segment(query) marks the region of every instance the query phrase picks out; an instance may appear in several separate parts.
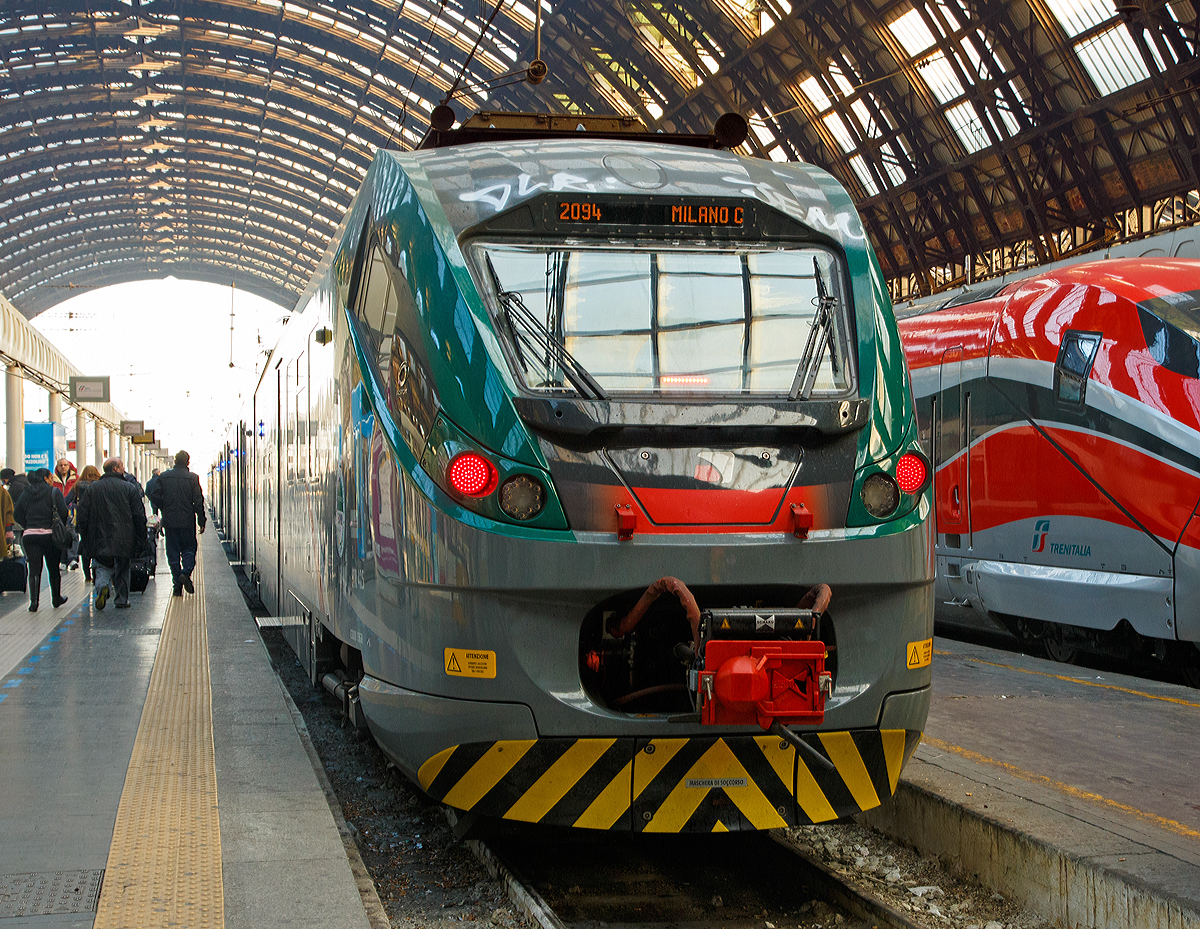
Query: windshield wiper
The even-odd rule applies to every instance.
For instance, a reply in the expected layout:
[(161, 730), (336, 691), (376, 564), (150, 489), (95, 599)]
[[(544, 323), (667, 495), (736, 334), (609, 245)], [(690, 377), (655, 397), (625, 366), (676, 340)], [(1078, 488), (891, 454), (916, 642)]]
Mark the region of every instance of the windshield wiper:
[(830, 352), (830, 361), (835, 377), (837, 373), (836, 354), (832, 352), (833, 312), (837, 302), (828, 292), (815, 256), (813, 260), (818, 297), (818, 304), (805, 348), (789, 392), (789, 400), (809, 399), (826, 352)]
[(553, 359), (562, 372), (581, 395), (600, 400), (606, 399), (607, 395), (588, 371), (579, 363), (526, 306), (518, 293), (504, 289), (489, 255), (485, 254), (485, 260), (504, 311), (504, 320), (523, 371), (529, 372), (526, 349), (536, 358), (543, 351), (547, 360)]

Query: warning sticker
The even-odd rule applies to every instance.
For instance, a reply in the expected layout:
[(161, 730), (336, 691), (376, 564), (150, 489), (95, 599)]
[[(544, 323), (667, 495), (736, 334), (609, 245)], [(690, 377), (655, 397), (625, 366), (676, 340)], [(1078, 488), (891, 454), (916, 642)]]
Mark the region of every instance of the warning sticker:
[(453, 676), (484, 678), (496, 678), (496, 653), (493, 651), (447, 648), (444, 651), (444, 663), (446, 674)]
[(910, 642), (907, 647), (907, 666), (910, 670), (927, 666), (931, 663), (932, 653), (932, 638), (922, 641)]

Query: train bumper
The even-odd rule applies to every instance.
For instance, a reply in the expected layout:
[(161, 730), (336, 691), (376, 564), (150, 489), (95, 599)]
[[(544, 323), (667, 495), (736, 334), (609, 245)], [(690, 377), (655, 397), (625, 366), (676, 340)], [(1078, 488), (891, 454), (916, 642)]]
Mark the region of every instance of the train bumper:
[(448, 748), (426, 761), (419, 770), (419, 783), (433, 798), (458, 809), (511, 820), (568, 827), (639, 832), (708, 832), (757, 830), (830, 821), (877, 806), (894, 793), (901, 768), (919, 741), (919, 731), (899, 729), (806, 733), (803, 740), (834, 766), (828, 770), (803, 758), (793, 746), (770, 734), (677, 738), (538, 739), (471, 742)]

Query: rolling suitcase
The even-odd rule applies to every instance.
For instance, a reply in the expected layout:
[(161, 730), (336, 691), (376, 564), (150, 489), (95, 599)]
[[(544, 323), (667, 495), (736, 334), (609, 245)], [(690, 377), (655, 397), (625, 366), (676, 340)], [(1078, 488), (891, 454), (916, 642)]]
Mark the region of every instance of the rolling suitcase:
[(26, 559), (22, 556), (13, 556), (0, 561), (0, 591), (25, 592), (27, 587), (28, 568)]
[(143, 558), (131, 562), (130, 566), (129, 589), (131, 593), (135, 592), (144, 593), (147, 588), (150, 574), (147, 565), (147, 559)]
[(159, 517), (153, 516), (148, 520), (147, 529), (147, 548), (146, 552), (147, 570), (149, 576), (155, 576), (157, 564), (157, 539), (161, 531)]

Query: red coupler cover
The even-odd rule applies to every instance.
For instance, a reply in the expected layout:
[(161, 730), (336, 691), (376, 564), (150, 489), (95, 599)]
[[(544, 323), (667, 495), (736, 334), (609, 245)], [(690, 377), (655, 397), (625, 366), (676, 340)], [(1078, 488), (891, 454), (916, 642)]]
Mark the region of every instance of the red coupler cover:
[(820, 641), (765, 641), (710, 640), (705, 645), (705, 665), (699, 676), (702, 722), (707, 725), (744, 725), (757, 724), (767, 730), (775, 721), (784, 724), (818, 724), (824, 721), (824, 696), (819, 685), (824, 670), (825, 644)]

